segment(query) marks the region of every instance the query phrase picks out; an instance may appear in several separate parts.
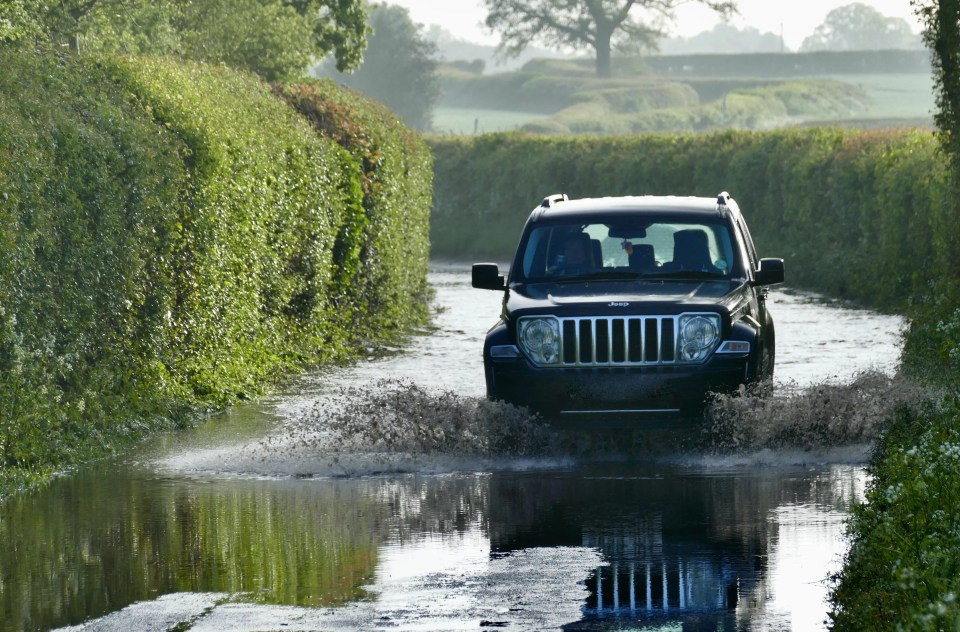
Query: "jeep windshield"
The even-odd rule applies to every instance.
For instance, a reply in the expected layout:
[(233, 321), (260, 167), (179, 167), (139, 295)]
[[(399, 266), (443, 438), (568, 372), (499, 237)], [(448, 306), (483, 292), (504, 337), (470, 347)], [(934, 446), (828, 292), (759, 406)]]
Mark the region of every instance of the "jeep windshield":
[(637, 215), (619, 214), (614, 217), (603, 217), (554, 221), (537, 225), (526, 234), (517, 255), (515, 281), (530, 283), (571, 283), (594, 280), (728, 280), (739, 268), (728, 223), (721, 219), (668, 215)]

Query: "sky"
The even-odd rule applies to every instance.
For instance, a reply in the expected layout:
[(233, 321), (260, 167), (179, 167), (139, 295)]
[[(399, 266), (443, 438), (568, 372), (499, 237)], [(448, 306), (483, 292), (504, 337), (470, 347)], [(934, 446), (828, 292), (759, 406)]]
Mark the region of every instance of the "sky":
[[(738, 0), (739, 14), (730, 21), (737, 27), (753, 26), (763, 32), (782, 33), (786, 48), (797, 50), (804, 38), (810, 35), (832, 9), (858, 1), (873, 7), (884, 15), (906, 19), (916, 33), (920, 27), (907, 0)], [(386, 0), (390, 3), (408, 8), (413, 21), (427, 26), (437, 24), (459, 38), (479, 43), (497, 44), (497, 37), (487, 32), (482, 24), (486, 13), (482, 0)], [(693, 0), (682, 1), (675, 22), (669, 30), (671, 36), (691, 36), (713, 28), (719, 21), (715, 13)]]

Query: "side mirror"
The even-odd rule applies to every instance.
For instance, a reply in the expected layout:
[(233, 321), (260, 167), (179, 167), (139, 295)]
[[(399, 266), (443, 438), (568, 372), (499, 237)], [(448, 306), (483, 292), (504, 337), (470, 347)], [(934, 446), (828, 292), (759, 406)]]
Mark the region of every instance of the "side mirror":
[(755, 285), (762, 286), (783, 283), (785, 278), (784, 271), (784, 260), (775, 258), (765, 258), (760, 260), (758, 269), (755, 274)]
[(480, 289), (501, 290), (505, 290), (505, 280), (504, 276), (500, 275), (498, 265), (491, 263), (477, 263), (472, 266), (472, 287)]

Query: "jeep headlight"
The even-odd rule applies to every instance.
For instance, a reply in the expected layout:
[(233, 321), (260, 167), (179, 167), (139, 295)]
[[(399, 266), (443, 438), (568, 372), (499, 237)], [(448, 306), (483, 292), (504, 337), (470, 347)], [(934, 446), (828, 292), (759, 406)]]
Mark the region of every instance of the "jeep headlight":
[(693, 314), (689, 315), (682, 315), (679, 320), (678, 361), (691, 363), (704, 361), (716, 347), (720, 338), (720, 316), (715, 314)]
[(551, 365), (558, 363), (560, 350), (559, 327), (557, 320), (552, 318), (529, 318), (519, 321), (519, 342), (522, 349), (534, 364), (541, 365)]

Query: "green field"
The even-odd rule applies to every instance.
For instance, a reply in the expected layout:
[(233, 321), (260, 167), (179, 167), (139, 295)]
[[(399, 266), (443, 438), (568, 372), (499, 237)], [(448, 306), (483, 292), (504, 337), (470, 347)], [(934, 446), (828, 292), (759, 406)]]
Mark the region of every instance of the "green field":
[[(522, 129), (541, 134), (630, 134), (650, 132), (700, 131), (730, 127), (741, 129), (767, 129), (798, 125), (840, 125), (866, 128), (932, 125), (932, 112), (935, 107), (931, 74), (911, 68), (884, 75), (876, 65), (865, 65), (863, 72), (836, 72), (801, 76), (796, 73), (764, 74), (745, 58), (742, 64), (727, 65), (723, 76), (667, 77), (631, 69), (603, 81), (563, 64), (530, 62), (519, 72), (478, 75), (447, 69), (443, 76), (443, 97), (434, 117), (434, 131), (466, 135)], [(849, 70), (860, 66), (847, 64)]]
[(831, 75), (824, 77), (853, 85), (864, 91), (871, 100), (868, 106), (868, 111), (860, 118), (876, 118), (880, 119), (901, 118), (917, 118), (932, 117), (935, 105), (933, 95), (933, 82), (930, 74), (865, 74), (861, 75)]
[(440, 107), (434, 111), (433, 130), (442, 133), (465, 134), (514, 131), (530, 121), (543, 117), (545, 115), (536, 113), (506, 110), (497, 110), (474, 108)]

